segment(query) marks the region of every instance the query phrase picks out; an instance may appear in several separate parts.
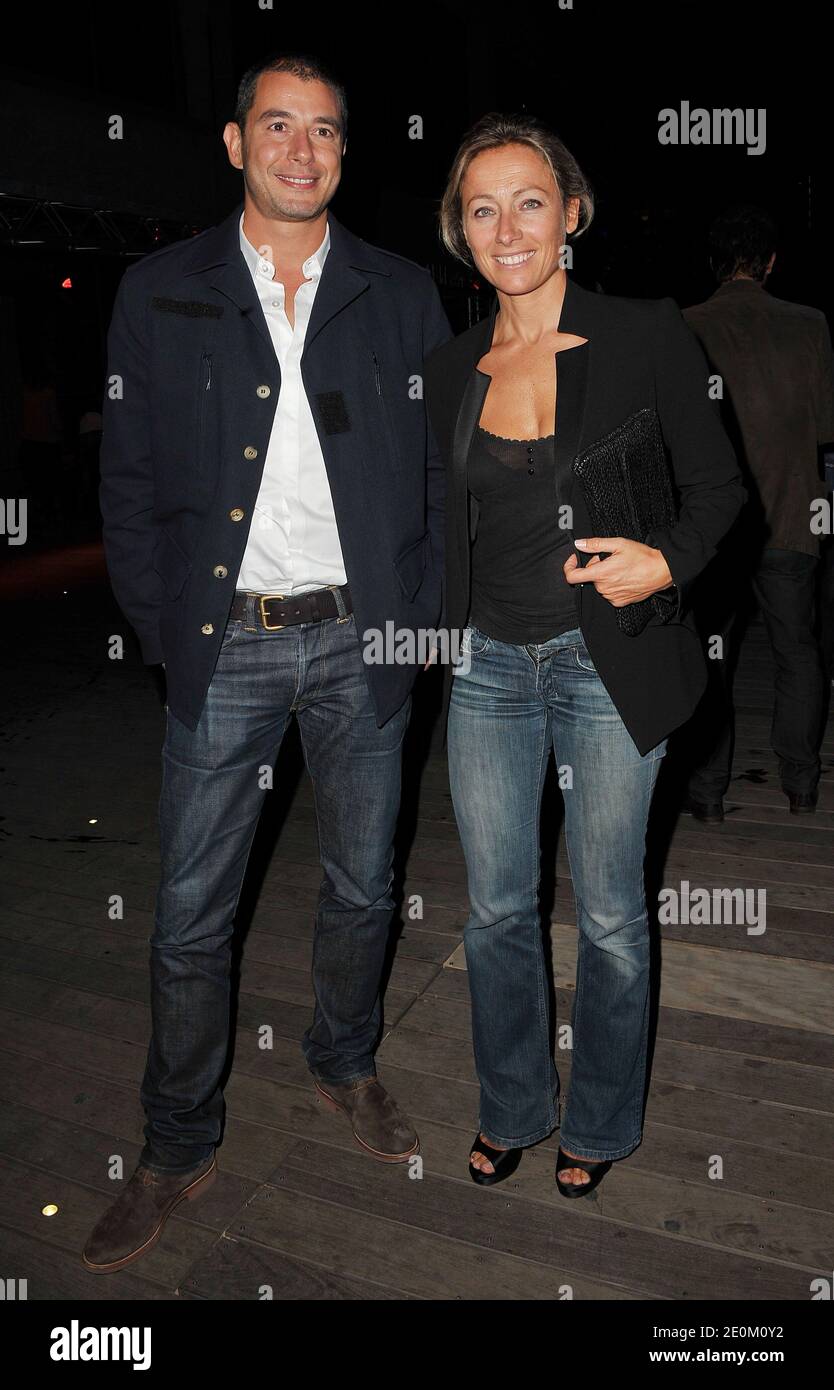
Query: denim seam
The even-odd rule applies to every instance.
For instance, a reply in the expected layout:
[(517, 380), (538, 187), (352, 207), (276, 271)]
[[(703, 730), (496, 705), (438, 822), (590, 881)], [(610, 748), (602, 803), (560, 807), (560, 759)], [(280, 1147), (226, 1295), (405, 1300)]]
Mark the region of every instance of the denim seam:
[(378, 1077), (375, 1069), (370, 1072), (363, 1072), (349, 1077), (336, 1079), (327, 1078), (315, 1071), (310, 1071), (315, 1079), (325, 1086), (341, 1087), (354, 1084), (356, 1082)]
[[(645, 1061), (647, 1053), (647, 1025), (644, 1021), (640, 1059), (644, 1085), (638, 1089), (633, 1113), (637, 1136), (620, 1151), (605, 1153), (586, 1145), (580, 1140), (572, 1140), (562, 1127), (560, 1141), (572, 1151), (580, 1153), (590, 1161), (619, 1158), (628, 1155), (642, 1140), (642, 1128), (641, 1121), (643, 1094), (645, 1090)], [(574, 1044), (581, 1012), (583, 975), (579, 957), (580, 945), (578, 941), (577, 950), (577, 966), (575, 999), (573, 1015), (574, 1023)], [(589, 915), (582, 903), (572, 862), (569, 840), (566, 832), (565, 846), (568, 859), (577, 911), (578, 936), (583, 936), (579, 919), (581, 911)], [(644, 825), (647, 825), (649, 808), (657, 775), (656, 771), (654, 778), (644, 779)], [(640, 916), (644, 921), (647, 914), (645, 892), (645, 834), (641, 859), (640, 886), (642, 908)], [(659, 764), (661, 754), (648, 760), (650, 764)], [(570, 1110), (570, 1093), (566, 1109)], [(573, 1065), (570, 1079), (573, 1086)]]
[[(591, 1162), (599, 1161), (614, 1160), (628, 1156), (641, 1143), (642, 1137), (639, 1133), (630, 1143), (615, 1151), (603, 1151), (584, 1144), (581, 1140), (572, 1138), (566, 1134), (564, 1128), (560, 1131), (560, 1145), (564, 1151), (569, 1150), (571, 1154), (576, 1153)], [(581, 1160), (577, 1159), (574, 1166), (581, 1167)]]
[(647, 985), (647, 995), (642, 1032), (642, 1043), (640, 1061), (643, 1083), (635, 1097), (634, 1122), (637, 1132), (642, 1136), (642, 1115), (646, 1076), (648, 1013), (651, 973), (651, 952), (647, 905), (645, 890), (645, 864), (648, 821), (653, 793), (660, 767), (661, 754), (650, 758), (650, 775), (645, 781), (643, 816), (644, 831), (640, 878), (641, 900), (641, 914), (649, 944), (649, 981)]
[(165, 1175), (175, 1175), (181, 1173), (191, 1172), (203, 1164), (207, 1162), (214, 1156), (215, 1151), (214, 1146), (210, 1153), (201, 1158), (182, 1167), (176, 1168), (158, 1165), (144, 1160), (140, 1160), (141, 1166), (146, 1168), (153, 1172)]
[[(571, 1067), (571, 1081), (566, 1109), (570, 1110), (570, 1095), (574, 1082), (575, 1043), (581, 1003), (583, 975), (580, 962), (581, 938), (580, 913), (584, 911), (577, 884), (577, 880), (572, 859), (568, 834), (566, 825), (565, 836), (565, 848), (571, 874), (571, 881), (577, 912), (577, 967), (576, 971), (574, 1004), (572, 1012)], [(569, 1147), (579, 1149), (578, 1145), (571, 1144), (569, 1139), (565, 1139), (565, 1127), (563, 1123), (560, 1134), (560, 1142), (564, 1141)], [(590, 1161), (591, 1153), (580, 1150)]]
[[(539, 1025), (546, 1039), (546, 1062), (543, 1090), (550, 1090), (547, 1085), (551, 1063), (549, 1019), (547, 1004), (547, 982), (544, 967), (544, 947), (541, 941), (541, 920), (540, 888), (541, 870), (540, 836), (541, 801), (552, 739), (552, 717), (549, 707), (544, 703), (544, 720), (539, 757), (539, 773), (537, 786), (534, 793), (534, 877), (532, 887), (533, 904), (539, 931), (539, 942), (536, 954), (536, 970), (537, 976)], [(551, 1133), (556, 1124), (557, 1114), (551, 1098)], [(538, 667), (535, 680), (538, 686)]]
[[(496, 1138), (488, 1129), (481, 1125), (478, 1132), (483, 1135), (484, 1139), (495, 1147), (506, 1147), (510, 1148), (525, 1147), (535, 1144), (548, 1137), (555, 1128), (555, 1122), (548, 1128), (543, 1128), (533, 1132), (528, 1135), (515, 1138), (500, 1137)], [(477, 1141), (470, 1147), (470, 1153), (477, 1148)]]

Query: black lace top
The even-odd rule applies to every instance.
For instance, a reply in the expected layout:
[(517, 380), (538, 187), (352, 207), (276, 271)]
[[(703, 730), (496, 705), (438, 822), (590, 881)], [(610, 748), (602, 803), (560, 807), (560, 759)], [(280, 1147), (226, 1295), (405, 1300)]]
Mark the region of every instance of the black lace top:
[(559, 528), (559, 504), (566, 498), (566, 480), (556, 478), (555, 434), (532, 440), (518, 440), (499, 437), (479, 427), (474, 434), (468, 460), (468, 488), (478, 505), (477, 528), (472, 550), (472, 586), (471, 623), (489, 636), (515, 645), (543, 642), (579, 625), (577, 594), (564, 578), (563, 565), (573, 551), (571, 530)]

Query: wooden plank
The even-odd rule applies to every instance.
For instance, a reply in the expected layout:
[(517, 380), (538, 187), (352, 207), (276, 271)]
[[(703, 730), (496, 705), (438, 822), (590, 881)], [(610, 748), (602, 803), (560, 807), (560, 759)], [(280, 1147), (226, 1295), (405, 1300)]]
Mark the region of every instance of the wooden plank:
[[(8, 1009), (0, 1009), (0, 1049), (16, 1056), (41, 1059), (60, 1064), (70, 1057), (76, 1067), (85, 1074), (138, 1084), (143, 1076), (147, 1051), (147, 1039), (133, 1041), (119, 1035), (117, 1021), (123, 1007), (116, 1001), (103, 1000), (102, 1004), (109, 1004), (114, 1021), (109, 1034), (83, 1031), (50, 1018), (33, 1017)], [(272, 1047), (261, 1047), (258, 1032), (238, 1028), (234, 1059), (235, 1073), (286, 1081), (309, 1088), (313, 1086), (312, 1078), (298, 1043), (279, 1036), (274, 1036)], [(136, 1024), (126, 1020), (124, 1032)]]
[(185, 1295), (206, 1299), (229, 1301), (262, 1300), (267, 1296), (278, 1303), (290, 1300), (321, 1301), (413, 1300), (414, 1296), (397, 1289), (345, 1274), (337, 1274), (326, 1266), (282, 1251), (225, 1236), (213, 1244), (202, 1258), (198, 1259), (182, 1282), (181, 1292)]
[[(80, 1262), (80, 1253), (89, 1234), (112, 1200), (109, 1195), (90, 1190), (86, 1185), (49, 1173), (44, 1173), (5, 1157), (0, 1157), (0, 1222), (23, 1236), (34, 1239), (78, 1258), (81, 1271), (90, 1282), (104, 1278), (84, 1270)], [(141, 1277), (172, 1292), (200, 1255), (204, 1254), (218, 1236), (214, 1229), (193, 1219), (187, 1220), (175, 1213), (167, 1221), (163, 1238), (142, 1258)], [(58, 1215), (44, 1218), (40, 1210), (47, 1202), (58, 1206)], [(192, 1207), (195, 1216), (200, 1210), (202, 1202)], [(121, 1271), (107, 1278), (121, 1279)], [(206, 1193), (205, 1203), (209, 1201), (211, 1193)]]
[[(828, 1072), (834, 1068), (834, 1036), (771, 1024), (665, 1007), (658, 1011), (656, 1037), (718, 1050), (723, 1054), (737, 1053), (758, 1058), (798, 1063)], [(464, 982), (463, 994), (457, 989), (450, 993), (440, 988), (453, 976), (452, 984), (461, 984), (459, 972), (445, 972), (424, 993), (417, 997), (401, 1020), (409, 1029), (471, 1041), (471, 1014), (468, 985)], [(555, 1016), (558, 1023), (569, 1020), (575, 993), (570, 987), (555, 990)]]
[[(69, 956), (58, 956), (26, 947), (27, 957), (16, 957), (14, 970), (8, 969), (0, 981), (0, 1004), (29, 1015), (63, 1020), (76, 1027), (107, 1033), (116, 1028), (123, 1037), (129, 1020), (132, 1036), (137, 1043), (150, 1038), (151, 1023), (148, 999), (149, 989), (146, 974), (121, 972), (108, 963), (82, 963)], [(313, 1017), (314, 996), (309, 979), (296, 979), (301, 1001), (239, 992), (237, 1000), (236, 1027), (256, 1031), (268, 1024), (279, 1037), (300, 1041)], [(383, 1031), (390, 1029), (413, 1001), (415, 994), (389, 988), (384, 999)], [(120, 998), (119, 991), (125, 991), (117, 1014), (111, 1000)], [(107, 987), (109, 977), (116, 976), (109, 994)], [(133, 992), (125, 1009), (127, 989)]]
[[(775, 1105), (767, 1106), (755, 1101), (661, 1081), (652, 1083), (646, 1113), (646, 1123), (685, 1131), (698, 1156), (696, 1175), (703, 1175), (708, 1156), (731, 1141), (768, 1150), (771, 1169), (782, 1153), (813, 1156), (803, 1173), (803, 1189), (816, 1194), (808, 1203), (829, 1210), (833, 1194), (825, 1195), (824, 1185), (812, 1171), (818, 1160), (828, 1160), (833, 1151), (831, 1117)], [(470, 1136), (477, 1131), (479, 1092), (475, 1083), (429, 1075), (397, 1065), (386, 1059), (381, 1073), (385, 1083), (416, 1124), (426, 1118), (468, 1131)], [(640, 1166), (645, 1157), (642, 1144), (628, 1160)], [(771, 1177), (768, 1189), (787, 1200), (787, 1187), (780, 1190)]]
[(343, 1184), (330, 1186), (331, 1200), (312, 1197), (300, 1190), (296, 1168), (276, 1174), (275, 1186), (262, 1188), (248, 1208), (244, 1219), (228, 1234), (267, 1248), (324, 1263), (338, 1274), (370, 1280), (431, 1300), (473, 1299), (476, 1290), (487, 1289), (494, 1300), (552, 1301), (567, 1298), (618, 1299), (629, 1296), (628, 1290), (609, 1281), (550, 1265), (544, 1266), (521, 1256), (507, 1256), (488, 1247), (448, 1238), (446, 1234), (383, 1218), (345, 1199), (350, 1190)]
[[(10, 914), (3, 928), (10, 933), (20, 932), (19, 942), (7, 937), (4, 952), (9, 967), (31, 968), (33, 972), (81, 981), (93, 974), (94, 967), (104, 962), (124, 960), (125, 988), (138, 990), (140, 978), (147, 979), (150, 948), (147, 942), (120, 943), (118, 933), (90, 928), (78, 937), (78, 952), (72, 953), (73, 928), (64, 923), (52, 923), (43, 934), (18, 914)], [(277, 948), (271, 941), (266, 949), (284, 958), (275, 966), (244, 951), (240, 967), (241, 986), (244, 992), (302, 1003), (312, 1000), (309, 944), (301, 940), (275, 938)], [(427, 949), (423, 956), (395, 955), (388, 986), (392, 993), (392, 1001), (397, 1007), (425, 985), (442, 962), (424, 958), (432, 953)], [(119, 987), (118, 968), (109, 987), (115, 995)], [(441, 946), (433, 954), (445, 959), (445, 947)], [(47, 945), (35, 946), (32, 941), (42, 942), (45, 935)]]
[(27, 1296), (30, 1301), (151, 1301), (176, 1300), (177, 1294), (135, 1272), (141, 1265), (120, 1271), (117, 1277), (101, 1277), (92, 1275), (83, 1267), (76, 1251), (64, 1251), (31, 1235), (5, 1226), (0, 1228), (0, 1246), (3, 1252), (4, 1271), (15, 1271), (5, 1276), (27, 1281)]
[[(831, 1005), (834, 966), (772, 957), (762, 958), (726, 947), (700, 946), (666, 939), (663, 945), (661, 984), (662, 1005), (802, 1028), (817, 1032), (834, 1033), (834, 1016)], [(551, 924), (552, 961), (555, 982), (563, 987), (575, 983), (576, 971), (577, 928), (565, 925)], [(463, 942), (447, 963), (451, 968), (466, 970)]]
[[(6, 1108), (0, 1133), (0, 1148), (5, 1159), (27, 1170), (25, 1192), (46, 1192), (53, 1180), (58, 1178), (81, 1184), (105, 1197), (105, 1206), (116, 1200), (136, 1167), (143, 1144), (77, 1124), (12, 1101)], [(224, 1168), (197, 1208), (187, 1205), (180, 1209), (181, 1219), (189, 1221), (196, 1218), (199, 1225), (222, 1231), (255, 1192), (257, 1183)], [(113, 1160), (118, 1157), (122, 1161), (124, 1178), (111, 1180), (109, 1173)]]
[[(578, 1202), (573, 1209), (593, 1222), (598, 1215), (657, 1233), (666, 1232), (748, 1254), (761, 1254), (773, 1259), (825, 1269), (834, 1236), (834, 1161), (823, 1161), (822, 1181), (817, 1186), (828, 1198), (826, 1211), (812, 1204), (813, 1192), (804, 1193), (805, 1205), (796, 1205), (788, 1183), (779, 1180), (772, 1152), (756, 1146), (719, 1140), (718, 1150), (724, 1161), (724, 1178), (712, 1181), (707, 1175), (703, 1144), (697, 1136), (653, 1124), (648, 1127), (643, 1145), (628, 1158), (615, 1164), (591, 1200)], [(541, 1202), (555, 1208), (554, 1218), (561, 1222), (565, 1203), (554, 1182), (557, 1134), (547, 1142), (526, 1150), (516, 1174), (501, 1186), (512, 1198)], [(425, 1182), (435, 1175), (466, 1182), (471, 1134), (421, 1118), (419, 1130)], [(317, 1134), (307, 1137), (321, 1143)]]
[[(0, 1075), (0, 1096), (6, 1099), (23, 1096), (29, 1109), (112, 1135), (141, 1149), (144, 1139), (143, 1128), (145, 1120), (137, 1086), (91, 1075), (75, 1068), (4, 1053), (5, 1070)], [(261, 1182), (272, 1171), (286, 1149), (288, 1137), (307, 1132), (287, 1123), (284, 1134), (278, 1125), (270, 1123), (272, 1112), (270, 1085), (243, 1077), (239, 1084), (251, 1101), (247, 1118), (228, 1107), (219, 1153), (225, 1171)], [(287, 1118), (310, 1111), (304, 1101), (309, 1093), (311, 1107), (315, 1104), (311, 1085), (303, 1090), (297, 1087), (286, 1087), (286, 1110), (279, 1113)]]
[[(652, 1055), (652, 1081), (672, 1081), (678, 1086), (698, 1088), (723, 1095), (805, 1109), (834, 1117), (834, 1074), (827, 1068), (767, 1059), (657, 1038)], [(410, 1027), (410, 1013), (384, 1041), (380, 1053), (386, 1062), (422, 1071), (435, 1076), (477, 1082), (471, 1040), (429, 1033)], [(557, 1044), (556, 1060), (564, 1080), (570, 1076), (572, 1053)], [(566, 1024), (570, 1020), (563, 1015), (556, 1023)]]
[[(366, 1223), (384, 1218), (398, 1233), (389, 1238), (398, 1242), (402, 1233), (420, 1228), (449, 1243), (448, 1265), (467, 1251), (467, 1267), (474, 1247), (493, 1257), (499, 1253), (539, 1264), (543, 1277), (549, 1267), (616, 1284), (648, 1297), (673, 1295), (676, 1299), (745, 1297), (783, 1299), (807, 1297), (809, 1284), (818, 1269), (763, 1259), (759, 1252), (752, 1258), (710, 1244), (708, 1260), (702, 1243), (667, 1234), (661, 1235), (588, 1214), (595, 1195), (585, 1201), (583, 1212), (562, 1210), (557, 1224), (548, 1204), (522, 1200), (504, 1183), (499, 1201), (483, 1201), (494, 1194), (445, 1178), (422, 1179), (419, 1201), (414, 1201), (414, 1185), (403, 1172), (390, 1172), (392, 1165), (369, 1165), (310, 1142), (300, 1141), (275, 1174), (276, 1188), (332, 1204), (335, 1197), (344, 1217), (348, 1210), (364, 1216)], [(269, 1244), (281, 1240), (271, 1208), (260, 1192), (249, 1206), (242, 1232)]]
[[(569, 1210), (585, 1220), (589, 1240), (594, 1240), (594, 1226), (599, 1216), (651, 1232), (672, 1234), (730, 1250), (824, 1270), (834, 1235), (834, 1212), (800, 1208), (789, 1200), (780, 1201), (769, 1193), (760, 1197), (734, 1189), (733, 1180), (738, 1167), (738, 1154), (728, 1154), (725, 1180), (709, 1181), (704, 1167), (695, 1179), (685, 1179), (675, 1158), (664, 1174), (636, 1167), (631, 1158), (616, 1164), (592, 1199), (579, 1201)], [(501, 1186), (514, 1202), (534, 1201), (554, 1209), (555, 1218), (562, 1223), (564, 1200), (553, 1179), (556, 1163), (555, 1145), (539, 1145), (526, 1151), (515, 1176)], [(420, 1131), (424, 1182), (436, 1177), (467, 1182), (468, 1140), (448, 1127), (421, 1120)], [(339, 1157), (334, 1155), (319, 1166), (322, 1171), (334, 1170)], [(280, 1167), (293, 1164), (303, 1145), (298, 1146)], [(828, 1180), (834, 1173), (834, 1163), (826, 1163)], [(763, 1155), (753, 1151), (753, 1167)], [(767, 1181), (767, 1169), (758, 1175)], [(361, 1173), (354, 1162), (353, 1173)], [(664, 1131), (667, 1142), (671, 1131)]]

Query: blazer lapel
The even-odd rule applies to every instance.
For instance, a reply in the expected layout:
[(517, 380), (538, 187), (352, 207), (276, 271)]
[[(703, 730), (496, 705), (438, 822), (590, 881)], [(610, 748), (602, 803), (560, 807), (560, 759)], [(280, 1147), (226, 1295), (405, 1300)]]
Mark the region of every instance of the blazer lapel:
[(456, 420), (453, 437), (452, 454), (453, 477), (456, 490), (461, 489), (465, 492), (467, 483), (467, 463), (470, 446), (490, 383), (490, 377), (474, 370), (474, 362), (472, 368), (467, 372)]
[[(570, 480), (567, 497), (558, 500), (572, 506), (575, 500), (572, 462), (585, 443), (585, 425), (594, 358), (593, 350), (597, 316), (597, 295), (578, 286), (568, 275), (558, 326), (562, 331), (586, 337), (588, 343), (555, 354), (554, 365), (557, 375), (557, 389), (554, 428), (556, 436), (557, 466), (560, 476), (567, 474)], [(468, 518), (467, 478), (467, 461), (472, 440), (490, 383), (489, 376), (474, 370), (491, 345), (498, 308), (498, 300), (496, 295), (489, 314), (480, 322), (481, 333), (473, 334), (471, 351), (466, 361), (452, 443), (452, 474), (457, 516)], [(468, 545), (468, 525), (458, 529), (459, 546)], [(460, 556), (464, 566), (468, 566), (468, 554)]]
[[(273, 345), (258, 294), (240, 247), (239, 226), (244, 203), (240, 203), (229, 216), (206, 236), (200, 247), (200, 254), (189, 274), (208, 273), (208, 284), (234, 303), (247, 317), (272, 353)], [(378, 266), (371, 265), (363, 252), (363, 244), (328, 212), (331, 241), (316, 294), (305, 338), (304, 355), (323, 326), (368, 287), (368, 279), (360, 272), (365, 268), (384, 274)]]
[(588, 338), (585, 344), (557, 355), (558, 380), (556, 414), (556, 446), (559, 475), (568, 477), (567, 502), (571, 509), (571, 536), (588, 536), (592, 534), (582, 487), (577, 482), (572, 466), (575, 458), (588, 444), (588, 421), (593, 418), (589, 406), (599, 385), (597, 378), (602, 346), (600, 339), (606, 329), (599, 323), (599, 307), (602, 296), (578, 285), (568, 276), (566, 291), (559, 322), (560, 330)]
[(571, 464), (580, 450), (584, 431), (584, 425), (591, 360), (591, 339), (587, 343), (556, 354), (557, 390), (555, 420), (557, 477), (568, 477), (567, 495), (558, 501), (573, 506), (574, 475)]
[(266, 344), (272, 349), (273, 345), (258, 294), (250, 273), (241, 255), (239, 265), (233, 262), (229, 262), (217, 268), (210, 281), (212, 287), (236, 304), (256, 329)]
[(253, 325), (272, 353), (274, 349), (255, 285), (240, 248), (239, 228), (243, 205), (242, 201), (227, 217), (200, 240), (194, 265), (186, 273), (190, 275), (205, 275), (207, 284), (235, 304)]
[(557, 460), (560, 470), (566, 467), (572, 476), (571, 465), (584, 440), (586, 414), (594, 357), (594, 340), (596, 332), (597, 295), (580, 287), (568, 276), (558, 327), (563, 332), (587, 338), (586, 344), (556, 354), (557, 382), (556, 422), (554, 427), (556, 431)]
[(490, 345), (498, 309), (498, 301), (496, 296), (489, 314), (476, 326), (480, 331), (472, 335), (472, 350), (463, 364), (465, 375), (460, 384), (461, 390), (460, 401), (453, 433), (452, 461), (453, 475), (456, 486), (466, 486), (467, 460), (470, 446), (490, 380), (485, 374), (478, 374), (474, 369)]
[(314, 300), (305, 338), (303, 357), (307, 353), (312, 342), (326, 323), (367, 289), (370, 281), (361, 272), (364, 267), (380, 275), (379, 268), (370, 265), (362, 254), (363, 242), (351, 233), (329, 212), (330, 245)]

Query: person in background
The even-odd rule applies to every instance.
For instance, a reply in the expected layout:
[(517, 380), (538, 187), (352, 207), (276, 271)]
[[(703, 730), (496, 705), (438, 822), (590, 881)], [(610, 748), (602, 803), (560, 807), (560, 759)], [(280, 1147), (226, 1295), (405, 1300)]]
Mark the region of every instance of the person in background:
[(685, 810), (702, 821), (722, 822), (733, 754), (732, 674), (749, 604), (738, 578), (752, 573), (752, 592), (767, 629), (775, 663), (775, 696), (771, 741), (792, 814), (815, 812), (821, 767), (819, 754), (825, 711), (825, 677), (815, 629), (815, 599), (820, 540), (811, 530), (812, 502), (825, 496), (818, 460), (820, 446), (834, 439), (834, 361), (828, 324), (821, 310), (773, 297), (764, 286), (776, 259), (777, 228), (767, 212), (748, 204), (723, 210), (709, 229), (710, 262), (719, 287), (707, 301), (684, 310), (685, 320), (698, 337), (714, 372), (721, 376), (726, 425), (745, 475), (748, 502), (702, 585), (696, 609), (704, 641), (722, 637), (719, 653), (711, 660), (709, 689), (686, 735), (691, 754)]

